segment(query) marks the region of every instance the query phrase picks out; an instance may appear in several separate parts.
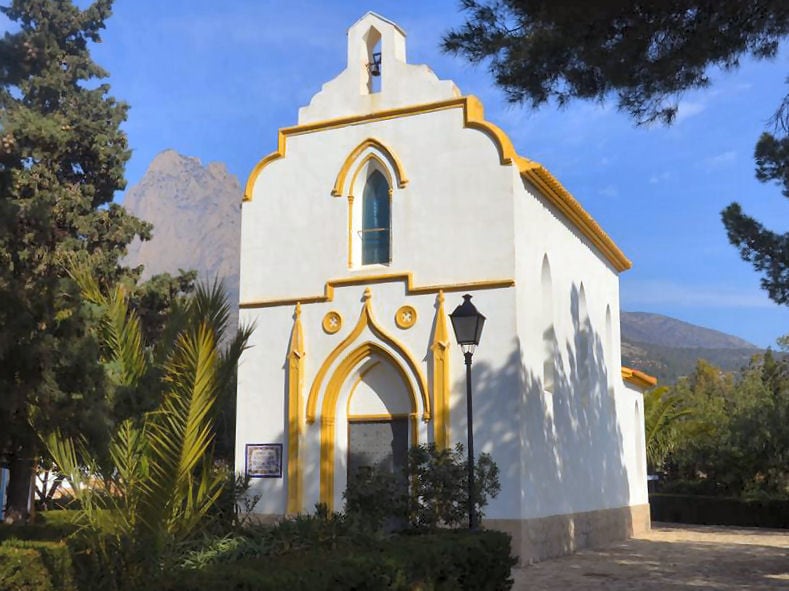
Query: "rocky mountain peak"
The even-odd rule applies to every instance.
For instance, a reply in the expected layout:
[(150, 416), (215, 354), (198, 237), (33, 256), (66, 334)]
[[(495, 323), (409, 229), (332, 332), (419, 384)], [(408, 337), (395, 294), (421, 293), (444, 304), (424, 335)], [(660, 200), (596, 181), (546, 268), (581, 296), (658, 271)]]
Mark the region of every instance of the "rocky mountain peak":
[(242, 190), (236, 177), (228, 172), (224, 164), (215, 161), (204, 166), (198, 158), (183, 155), (174, 150), (168, 149), (158, 154), (151, 163), (142, 179), (126, 191), (122, 205), (134, 215), (154, 224), (152, 240), (145, 242), (135, 240), (129, 247), (125, 263), (130, 266), (144, 265), (143, 279), (162, 273), (176, 274), (180, 270), (197, 270), (199, 280), (210, 281), (217, 277), (224, 283), (230, 297), (232, 309), (237, 310), (238, 299), (240, 232)]

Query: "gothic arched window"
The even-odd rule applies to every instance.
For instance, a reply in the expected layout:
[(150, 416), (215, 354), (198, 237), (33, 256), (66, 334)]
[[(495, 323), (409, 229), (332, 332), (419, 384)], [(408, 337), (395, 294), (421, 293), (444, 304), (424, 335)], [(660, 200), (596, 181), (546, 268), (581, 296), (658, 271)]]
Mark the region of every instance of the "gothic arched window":
[(384, 175), (379, 170), (373, 170), (368, 178), (363, 192), (362, 207), (362, 225), (361, 229), (362, 257), (361, 261), (363, 265), (374, 264), (388, 264), (390, 260), (390, 223), (391, 219), (389, 185)]

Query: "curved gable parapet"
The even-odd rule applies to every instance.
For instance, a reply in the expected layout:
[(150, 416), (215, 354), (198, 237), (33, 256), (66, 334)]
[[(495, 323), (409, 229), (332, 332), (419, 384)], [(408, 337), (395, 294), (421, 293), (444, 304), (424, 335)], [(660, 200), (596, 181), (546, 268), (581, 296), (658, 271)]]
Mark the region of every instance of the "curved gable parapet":
[[(270, 163), (285, 157), (287, 140), (291, 136), (345, 127), (358, 124), (419, 115), (450, 109), (462, 108), (465, 127), (481, 132), (489, 138), (496, 148), (501, 166), (517, 166), (521, 177), (532, 184), (598, 251), (619, 273), (632, 267), (632, 263), (607, 234), (567, 189), (542, 165), (519, 155), (507, 134), (497, 126), (484, 118), (484, 109), (480, 101), (473, 95), (441, 101), (402, 107), (358, 115), (322, 120), (280, 129), (278, 136), (278, 148), (259, 162), (250, 174), (244, 192), (244, 201), (250, 201), (259, 176)], [(367, 148), (377, 147), (376, 153), (381, 155), (400, 176), (398, 182), (408, 182), (398, 159), (390, 149), (379, 142), (364, 147), (364, 141), (345, 159), (331, 193), (336, 196), (344, 187), (338, 187), (338, 181), (344, 182), (354, 161)]]
[[(337, 197), (349, 194), (353, 184), (353, 180), (363, 164), (371, 158), (377, 159), (389, 175), (395, 177), (389, 179), (391, 185), (395, 185), (399, 188), (404, 188), (408, 182), (404, 169), (396, 153), (381, 142), (373, 138), (368, 138), (351, 151), (340, 168), (331, 192), (333, 196)], [(348, 175), (351, 170), (355, 171), (352, 175)], [(351, 182), (347, 184), (346, 180), (350, 178)]]
[[(461, 93), (452, 81), (440, 80), (428, 66), (407, 64), (405, 32), (393, 22), (372, 12), (368, 12), (349, 28), (347, 36), (347, 67), (334, 79), (324, 84), (319, 92), (312, 97), (309, 104), (299, 110), (299, 125), (320, 120), (330, 117), (358, 115), (401, 107), (421, 102), (430, 102), (459, 97)], [(378, 66), (374, 86), (370, 64), (377, 54)]]

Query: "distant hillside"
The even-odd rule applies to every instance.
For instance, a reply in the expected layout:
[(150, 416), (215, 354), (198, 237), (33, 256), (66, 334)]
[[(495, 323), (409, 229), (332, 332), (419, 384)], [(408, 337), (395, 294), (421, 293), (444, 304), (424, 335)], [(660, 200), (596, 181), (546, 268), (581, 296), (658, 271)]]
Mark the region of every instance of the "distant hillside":
[(725, 370), (734, 371), (746, 366), (753, 355), (762, 350), (742, 339), (722, 332), (698, 326), (669, 317), (656, 314), (640, 312), (621, 312), (622, 358), (623, 365), (636, 368), (656, 376), (661, 383), (673, 383), (680, 377), (691, 373), (698, 359), (702, 358)]
[(759, 349), (756, 346), (740, 338), (715, 330), (695, 325), (662, 315), (643, 312), (623, 312), (621, 314), (621, 329), (622, 339), (631, 342), (646, 343), (671, 347), (714, 349)]
[(156, 156), (140, 182), (128, 190), (123, 201), (124, 207), (135, 215), (154, 224), (152, 240), (145, 242), (137, 240), (130, 245), (126, 263), (131, 266), (144, 265), (143, 279), (164, 272), (177, 273), (179, 269), (198, 270), (198, 279), (210, 281), (215, 277), (223, 281), (228, 293), (234, 313), (233, 322), (237, 324), (237, 312), (239, 281), (240, 224), (242, 191), (236, 177), (228, 173), (223, 163), (211, 163), (203, 166), (197, 158), (186, 157), (172, 150), (167, 150)]

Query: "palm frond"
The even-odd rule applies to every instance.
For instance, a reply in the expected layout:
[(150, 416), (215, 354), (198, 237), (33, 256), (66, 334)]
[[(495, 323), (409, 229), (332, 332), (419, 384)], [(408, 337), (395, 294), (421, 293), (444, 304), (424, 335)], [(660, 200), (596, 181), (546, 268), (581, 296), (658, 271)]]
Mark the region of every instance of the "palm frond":
[(678, 441), (678, 428), (680, 419), (690, 414), (690, 410), (682, 408), (682, 399), (665, 387), (658, 387), (644, 394), (644, 406), (646, 450), (648, 463), (654, 467), (659, 467), (665, 460), (666, 456), (674, 450)]
[(218, 353), (213, 332), (205, 322), (197, 327), (181, 334), (165, 367), (165, 378), (168, 388), (160, 409), (151, 415), (148, 431), (149, 444), (152, 456), (150, 475), (155, 498), (159, 498), (161, 512), (159, 518), (168, 521), (175, 533), (193, 519), (197, 508), (211, 502), (217, 493), (216, 488), (221, 487), (221, 479), (214, 485), (214, 479), (208, 478), (207, 483), (212, 485), (205, 490), (197, 485), (197, 474), (209, 475), (213, 463), (210, 451), (214, 436), (213, 423), (213, 412), (218, 390), (217, 371)]

